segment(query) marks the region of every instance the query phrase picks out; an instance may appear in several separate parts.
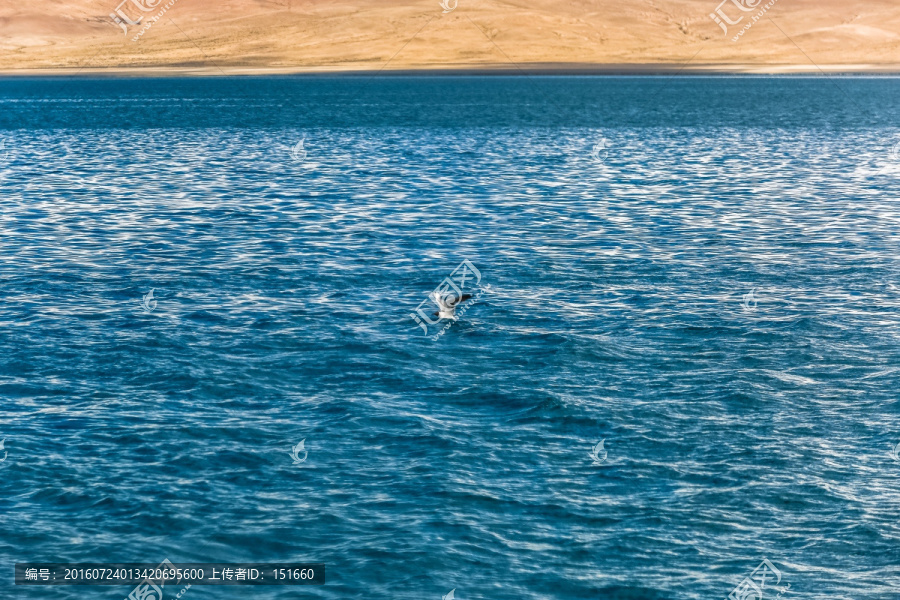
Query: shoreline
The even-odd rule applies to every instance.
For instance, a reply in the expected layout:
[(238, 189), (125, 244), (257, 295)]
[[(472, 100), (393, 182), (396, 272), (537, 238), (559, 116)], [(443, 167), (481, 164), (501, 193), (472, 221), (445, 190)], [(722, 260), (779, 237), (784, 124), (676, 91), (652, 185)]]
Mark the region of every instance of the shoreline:
[(0, 78), (33, 78), (37, 77), (84, 78), (235, 77), (295, 76), (358, 77), (391, 76), (397, 77), (488, 76), (718, 76), (824, 76), (857, 77), (900, 77), (900, 65), (855, 64), (849, 65), (808, 65), (796, 64), (763, 65), (702, 64), (688, 65), (657, 63), (633, 64), (592, 64), (542, 63), (544, 64), (462, 66), (373, 69), (328, 66), (314, 67), (275, 67), (269, 68), (230, 66), (166, 66), (142, 67), (0, 69)]

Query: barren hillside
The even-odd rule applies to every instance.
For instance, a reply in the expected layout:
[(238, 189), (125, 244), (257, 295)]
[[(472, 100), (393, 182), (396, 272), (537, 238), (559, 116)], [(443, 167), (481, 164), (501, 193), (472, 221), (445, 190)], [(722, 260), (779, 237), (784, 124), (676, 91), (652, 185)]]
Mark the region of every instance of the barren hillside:
[(125, 0), (29, 0), (0, 6), (0, 71), (78, 70), (181, 67), (190, 72), (223, 72), (472, 68), (642, 70), (814, 71), (818, 70), (895, 71), (900, 63), (900, 4), (890, 0), (835, 1), (830, 0), (728, 0), (640, 0), (447, 0), (447, 13), (438, 0), (365, 0)]

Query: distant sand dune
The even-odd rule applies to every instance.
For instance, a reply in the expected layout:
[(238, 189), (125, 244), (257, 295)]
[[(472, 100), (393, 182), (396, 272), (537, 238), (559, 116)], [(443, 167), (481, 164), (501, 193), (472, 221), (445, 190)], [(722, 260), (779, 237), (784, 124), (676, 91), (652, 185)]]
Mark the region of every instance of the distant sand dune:
[[(884, 0), (779, 0), (736, 42), (731, 38), (772, 0), (730, 0), (722, 7), (723, 15), (739, 24), (728, 26), (728, 35), (709, 16), (720, 6), (716, 0), (515, 0), (458, 0), (457, 9), (445, 14), (437, 0), (372, 0), (354, 2), (315, 0), (128, 0), (121, 9), (132, 21), (143, 15), (142, 25), (127, 25), (128, 37), (110, 16), (121, 0), (32, 0), (0, 6), (0, 69), (7, 72), (142, 69), (199, 73), (300, 72), (309, 71), (451, 69), (553, 70), (630, 72), (661, 71), (815, 72), (819, 70), (900, 72), (900, 2)], [(136, 41), (131, 40), (166, 5), (166, 13)], [(142, 2), (156, 7), (143, 12), (134, 4)], [(739, 1), (753, 9), (740, 10)]]

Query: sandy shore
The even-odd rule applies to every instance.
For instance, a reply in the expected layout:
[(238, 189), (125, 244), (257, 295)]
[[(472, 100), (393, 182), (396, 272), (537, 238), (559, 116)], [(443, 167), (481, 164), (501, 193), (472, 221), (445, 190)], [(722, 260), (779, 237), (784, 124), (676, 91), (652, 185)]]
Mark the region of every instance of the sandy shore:
[(807, 73), (900, 74), (900, 5), (892, 1), (870, 0), (848, 3), (835, 0), (740, 0), (620, 1), (608, 0), (536, 1), (444, 0), (447, 13), (437, 0), (352, 2), (315, 0), (125, 0), (36, 0), (0, 7), (0, 75), (212, 76), (317, 73), (371, 74), (375, 72), (413, 73), (608, 74), (776, 74)]
[(86, 78), (107, 77), (125, 78), (134, 77), (217, 77), (284, 76), (325, 76), (370, 77), (378, 75), (429, 77), (434, 76), (610, 76), (670, 76), (801, 75), (858, 76), (900, 76), (900, 65), (822, 65), (818, 66), (796, 65), (692, 65), (686, 68), (676, 65), (551, 65), (524, 65), (514, 68), (490, 65), (478, 68), (441, 68), (365, 70), (344, 69), (333, 67), (288, 68), (274, 69), (230, 67), (154, 67), (74, 69), (0, 69), (0, 77), (82, 77)]

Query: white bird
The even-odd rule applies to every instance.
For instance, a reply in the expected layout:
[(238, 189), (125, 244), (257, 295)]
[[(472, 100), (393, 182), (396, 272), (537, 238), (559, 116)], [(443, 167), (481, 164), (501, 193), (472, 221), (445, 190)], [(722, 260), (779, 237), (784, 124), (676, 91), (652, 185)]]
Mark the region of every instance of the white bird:
[(432, 298), (439, 307), (439, 311), (433, 313), (441, 319), (449, 319), (456, 320), (456, 307), (461, 303), (473, 297), (471, 294), (464, 294), (457, 298), (450, 296), (445, 297), (433, 292)]

